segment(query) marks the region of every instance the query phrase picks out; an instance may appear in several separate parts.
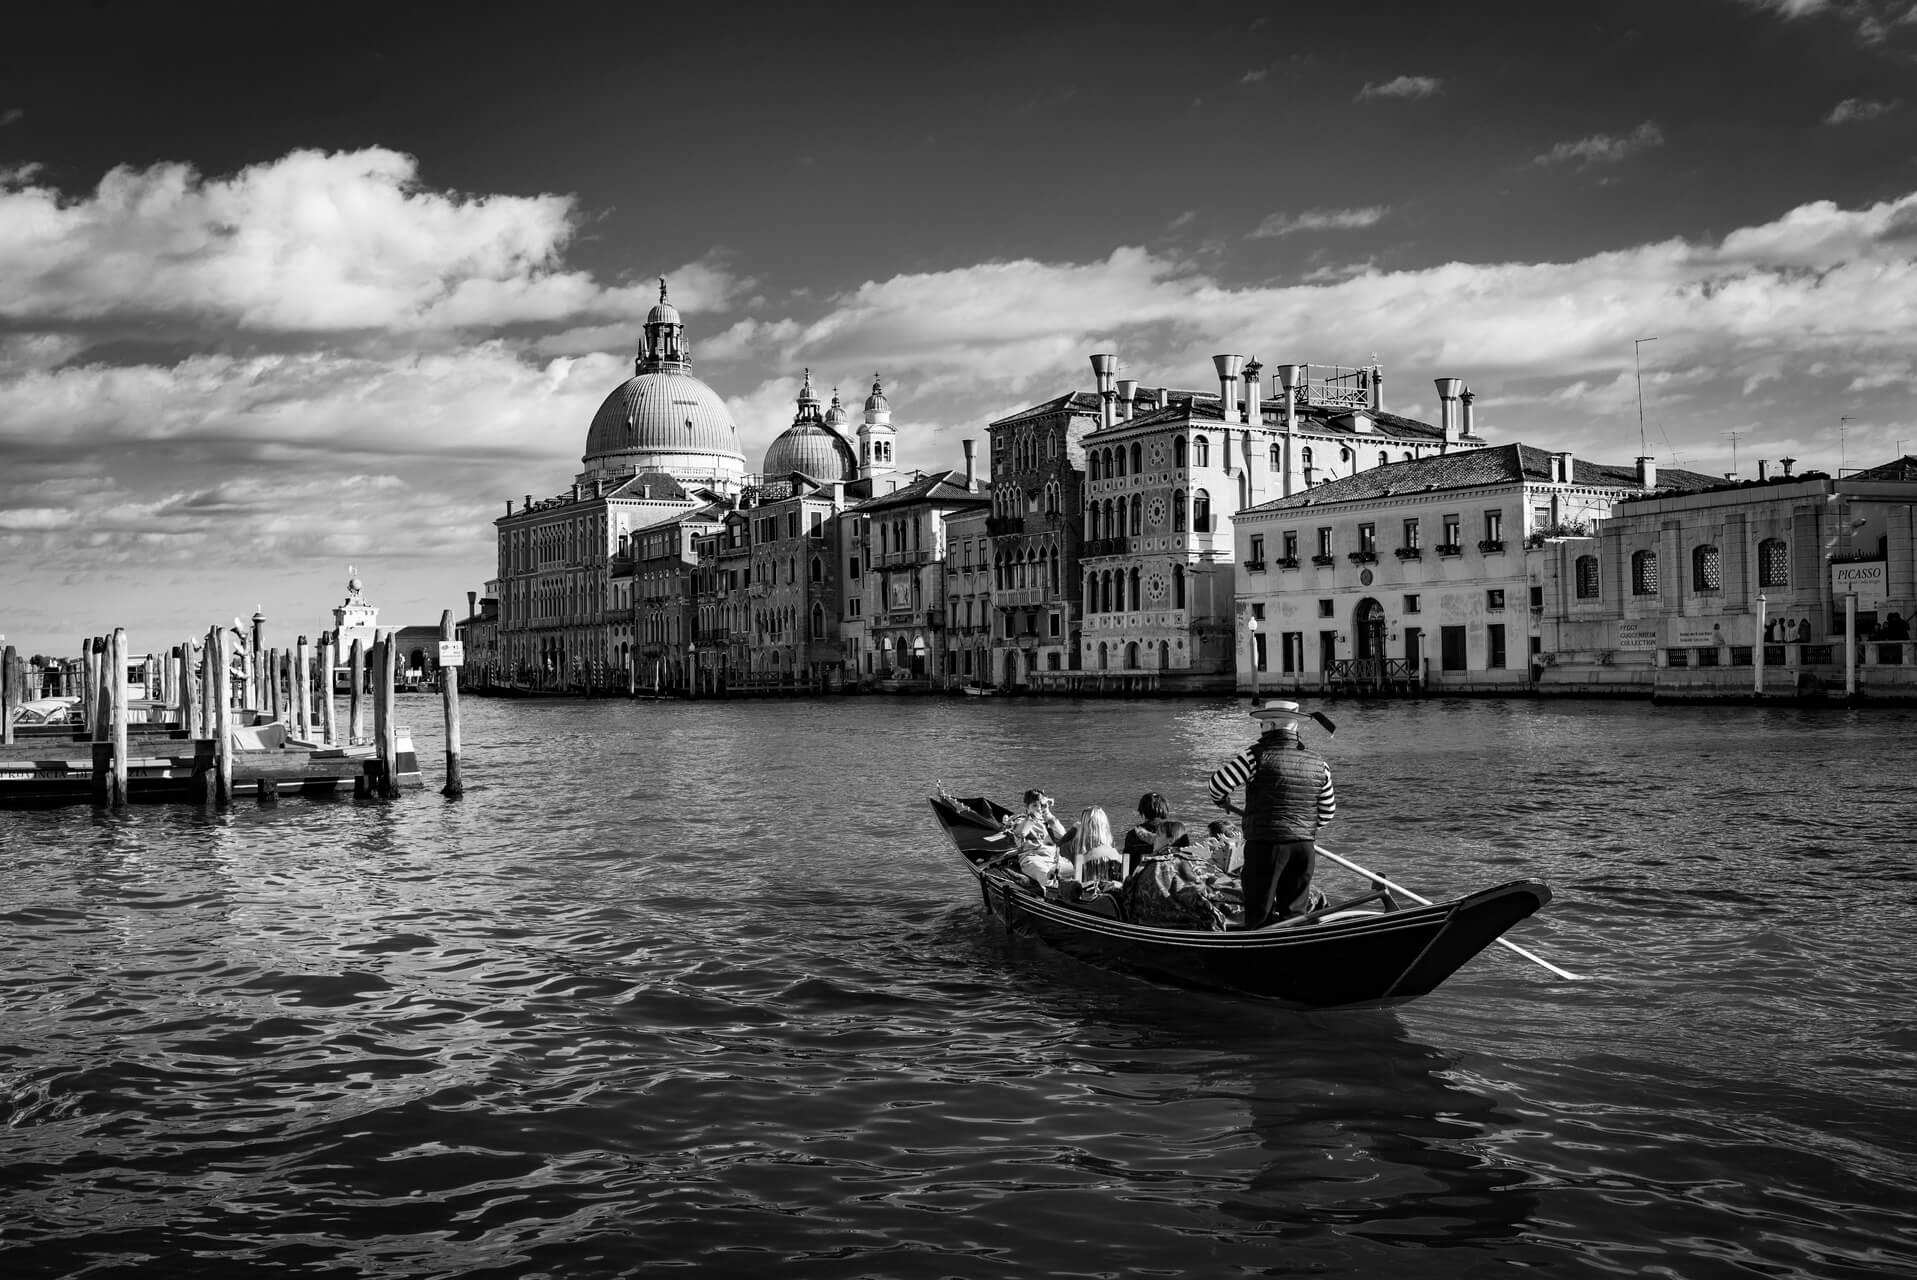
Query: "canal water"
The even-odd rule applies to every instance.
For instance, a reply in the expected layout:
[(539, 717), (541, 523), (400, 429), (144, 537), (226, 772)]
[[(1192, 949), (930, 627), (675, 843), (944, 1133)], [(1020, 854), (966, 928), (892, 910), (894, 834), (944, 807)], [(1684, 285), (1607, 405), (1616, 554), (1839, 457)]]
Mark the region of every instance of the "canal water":
[[(225, 815), (174, 807), (0, 815), (0, 1273), (9, 1277), (213, 1275), (966, 1277), (1255, 1274), (1868, 1277), (1917, 1273), (1917, 812), (1917, 712), (1461, 701), (1331, 706), (1339, 813), (1325, 844), (1432, 897), (1520, 877), (1546, 880), (1557, 897), (1512, 937), (1587, 979), (1569, 983), (1495, 947), (1426, 999), (1394, 1010), (1302, 1014), (1091, 970), (1001, 931), (936, 831), (924, 800), (937, 785), (1010, 799), (1029, 784), (1124, 819), (1147, 788), (1201, 819), (1205, 773), (1251, 736), (1241, 703), (863, 699), (810, 703), (466, 703), (466, 798), (245, 802)], [(402, 699), (430, 780), (439, 773), (438, 705)]]

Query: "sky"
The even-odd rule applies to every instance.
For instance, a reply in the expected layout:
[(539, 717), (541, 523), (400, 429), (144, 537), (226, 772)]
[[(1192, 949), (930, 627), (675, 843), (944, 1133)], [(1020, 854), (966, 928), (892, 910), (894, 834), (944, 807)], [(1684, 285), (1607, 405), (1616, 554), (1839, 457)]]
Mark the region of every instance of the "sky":
[(1435, 421), (1434, 377), (1469, 383), (1480, 435), (1626, 464), (1642, 451), (1668, 466), (1754, 477), (1759, 458), (1837, 473), (1917, 450), (1917, 0), (1620, 0), (1576, 7), (1525, 3), (770, 5), (296, 6), (76, 1), (10, 17), (0, 57), (0, 636), (26, 653), (74, 654), (83, 638), (124, 625), (137, 653), (261, 609), (272, 644), (325, 630), (352, 567), (387, 625), (431, 623), (486, 584), (505, 501), (569, 486), (595, 409), (629, 374), (644, 315), (666, 275), (700, 375), (729, 402), (751, 471), (790, 418), (802, 371), (855, 404), (883, 376), (906, 469), (956, 468), (993, 418), (1092, 383), (1087, 356), (1108, 350), (1145, 385), (1212, 386), (1211, 355), (1383, 367), (1387, 409)]

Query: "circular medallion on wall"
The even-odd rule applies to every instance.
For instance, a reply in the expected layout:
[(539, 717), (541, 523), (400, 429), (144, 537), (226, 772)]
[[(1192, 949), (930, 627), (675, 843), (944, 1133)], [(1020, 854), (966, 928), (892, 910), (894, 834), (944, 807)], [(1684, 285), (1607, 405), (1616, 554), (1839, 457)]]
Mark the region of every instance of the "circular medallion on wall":
[(1162, 497), (1153, 497), (1149, 503), (1147, 513), (1149, 523), (1155, 526), (1162, 525), (1164, 521), (1166, 512), (1166, 503)]
[(1164, 466), (1166, 450), (1162, 441), (1152, 443), (1150, 455), (1152, 464), (1155, 468)]
[(1374, 579), (1373, 570), (1366, 569), (1361, 572), (1360, 579), (1361, 585), (1369, 587)]
[(1165, 576), (1155, 572), (1146, 582), (1147, 598), (1154, 602), (1162, 601), (1165, 597), (1168, 587), (1168, 582)]

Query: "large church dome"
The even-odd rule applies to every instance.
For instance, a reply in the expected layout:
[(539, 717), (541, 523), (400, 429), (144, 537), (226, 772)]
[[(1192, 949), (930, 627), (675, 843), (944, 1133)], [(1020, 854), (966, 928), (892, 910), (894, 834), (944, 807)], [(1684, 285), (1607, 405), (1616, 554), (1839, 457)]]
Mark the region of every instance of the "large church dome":
[(686, 483), (735, 485), (744, 474), (744, 457), (733, 418), (719, 395), (690, 372), (690, 360), (678, 311), (669, 303), (662, 278), (659, 303), (649, 312), (633, 376), (608, 396), (595, 415), (588, 432), (583, 461), (586, 472), (663, 471)]

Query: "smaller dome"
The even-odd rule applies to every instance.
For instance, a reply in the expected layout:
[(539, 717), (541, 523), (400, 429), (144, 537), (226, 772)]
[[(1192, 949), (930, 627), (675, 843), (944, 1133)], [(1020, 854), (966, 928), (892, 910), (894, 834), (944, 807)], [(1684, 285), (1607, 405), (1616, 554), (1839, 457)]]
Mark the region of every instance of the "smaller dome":
[(762, 471), (767, 476), (783, 476), (797, 471), (819, 482), (849, 481), (857, 477), (857, 461), (851, 448), (844, 439), (817, 421), (796, 423), (775, 439), (766, 454)]
[(865, 402), (865, 410), (870, 411), (889, 411), (889, 402), (883, 393), (881, 380), (875, 375), (872, 392)]
[(648, 312), (646, 321), (648, 325), (663, 323), (677, 325), (682, 323), (680, 315), (675, 307), (667, 299), (667, 288), (665, 278), (660, 276), (659, 302)]
[(843, 427), (847, 422), (847, 415), (836, 387), (835, 387), (831, 402), (824, 415), (824, 422), (831, 427)]

